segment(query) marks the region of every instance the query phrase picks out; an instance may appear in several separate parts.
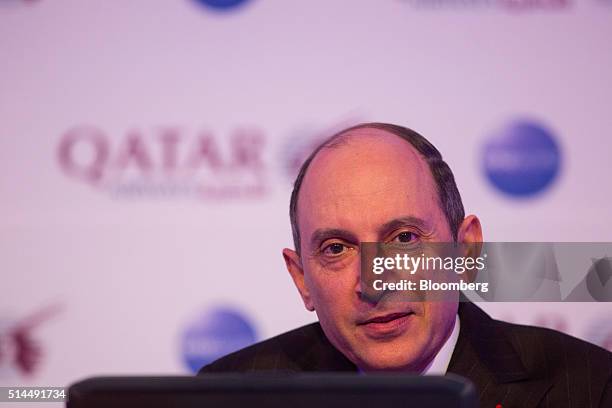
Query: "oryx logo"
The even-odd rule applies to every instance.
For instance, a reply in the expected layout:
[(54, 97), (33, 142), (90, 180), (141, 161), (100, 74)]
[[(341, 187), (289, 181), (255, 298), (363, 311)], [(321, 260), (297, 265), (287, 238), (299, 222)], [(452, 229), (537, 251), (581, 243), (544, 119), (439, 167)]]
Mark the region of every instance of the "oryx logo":
[(510, 196), (521, 197), (532, 196), (545, 190), (553, 183), (559, 174), (563, 156), (552, 132), (537, 122), (525, 120), (515, 121), (492, 133), (484, 145), (482, 159), (484, 174), (492, 185), (500, 191)]
[(45, 355), (43, 350), (44, 348), (36, 332), (40, 325), (46, 322), (57, 314), (61, 310), (61, 306), (56, 304), (45, 308), (18, 319), (8, 319), (0, 318), (0, 378), (7, 378), (30, 377), (37, 372)]
[(305, 161), (317, 147), (331, 136), (342, 130), (357, 124), (359, 116), (355, 113), (351, 113), (351, 117), (347, 118), (325, 127), (316, 127), (312, 125), (304, 125), (298, 128), (293, 129), (284, 142), (280, 150), (280, 160), (283, 172), (289, 181), (293, 182), (298, 174), (301, 167)]

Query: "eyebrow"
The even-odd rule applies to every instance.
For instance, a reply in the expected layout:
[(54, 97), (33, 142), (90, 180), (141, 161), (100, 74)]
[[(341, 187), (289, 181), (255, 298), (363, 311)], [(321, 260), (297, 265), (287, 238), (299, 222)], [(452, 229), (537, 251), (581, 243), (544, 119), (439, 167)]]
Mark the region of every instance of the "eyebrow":
[(334, 228), (324, 228), (315, 230), (311, 236), (310, 243), (312, 247), (316, 247), (326, 240), (332, 238), (340, 238), (347, 241), (358, 242), (356, 235), (351, 232), (347, 230)]
[(389, 233), (401, 227), (409, 226), (413, 226), (422, 231), (426, 232), (430, 230), (430, 224), (425, 220), (421, 218), (413, 216), (407, 216), (394, 219), (382, 225), (378, 230), (379, 237), (383, 237)]
[[(335, 228), (324, 228), (315, 230), (311, 236), (310, 243), (311, 247), (316, 247), (326, 240), (332, 238), (339, 238), (348, 241), (357, 243), (359, 240), (355, 234), (347, 230)], [(423, 231), (429, 231), (429, 224), (423, 219), (412, 216), (407, 216), (394, 219), (382, 225), (378, 230), (378, 236), (383, 237), (394, 230), (406, 226), (413, 226)]]

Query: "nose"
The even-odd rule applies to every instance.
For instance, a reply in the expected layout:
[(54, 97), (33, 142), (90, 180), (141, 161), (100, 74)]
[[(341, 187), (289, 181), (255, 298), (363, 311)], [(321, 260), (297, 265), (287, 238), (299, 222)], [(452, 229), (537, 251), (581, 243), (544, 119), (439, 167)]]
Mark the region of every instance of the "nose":
[(374, 307), (378, 304), (385, 295), (385, 291), (362, 290), (362, 284), (359, 284), (359, 286), (357, 289), (357, 294), (359, 301), (368, 305)]
[(367, 244), (365, 245), (360, 243), (359, 260), (356, 267), (355, 292), (360, 302), (362, 302), (370, 306), (376, 306), (385, 295), (385, 291), (375, 289), (374, 281), (381, 279), (380, 275), (374, 274), (372, 267), (372, 260), (377, 254), (377, 248), (371, 244)]

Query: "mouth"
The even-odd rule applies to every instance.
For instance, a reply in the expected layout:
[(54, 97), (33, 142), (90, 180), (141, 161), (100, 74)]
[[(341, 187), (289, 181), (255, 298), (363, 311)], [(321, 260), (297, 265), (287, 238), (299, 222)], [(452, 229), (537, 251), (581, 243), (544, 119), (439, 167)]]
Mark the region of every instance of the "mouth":
[(398, 313), (393, 313), (379, 316), (362, 321), (357, 325), (365, 325), (375, 323), (373, 324), (382, 323), (386, 323), (414, 314), (413, 312), (402, 312)]
[(414, 312), (410, 311), (404, 312), (391, 313), (377, 316), (357, 322), (357, 326), (362, 328), (369, 337), (378, 339), (394, 337), (398, 336), (405, 332), (413, 320)]

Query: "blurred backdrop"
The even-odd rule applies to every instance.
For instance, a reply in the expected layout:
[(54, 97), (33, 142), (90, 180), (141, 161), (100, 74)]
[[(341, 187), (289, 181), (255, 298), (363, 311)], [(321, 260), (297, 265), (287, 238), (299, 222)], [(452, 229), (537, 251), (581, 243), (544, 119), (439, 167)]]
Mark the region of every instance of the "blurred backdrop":
[[(186, 374), (227, 352), (315, 320), (315, 316), (305, 311), (282, 262), (281, 248), (292, 246), (288, 209), (292, 181), (301, 162), (320, 139), (345, 126), (364, 121), (386, 121), (411, 127), (434, 142), (454, 170), (467, 212), (479, 215), (488, 241), (612, 241), (611, 185), (612, 121), (612, 2), (608, 0), (161, 0), (0, 0), (0, 384), (64, 385), (86, 376), (106, 374)], [(509, 304), (483, 304), (494, 317), (555, 328), (612, 349), (612, 304)]]

